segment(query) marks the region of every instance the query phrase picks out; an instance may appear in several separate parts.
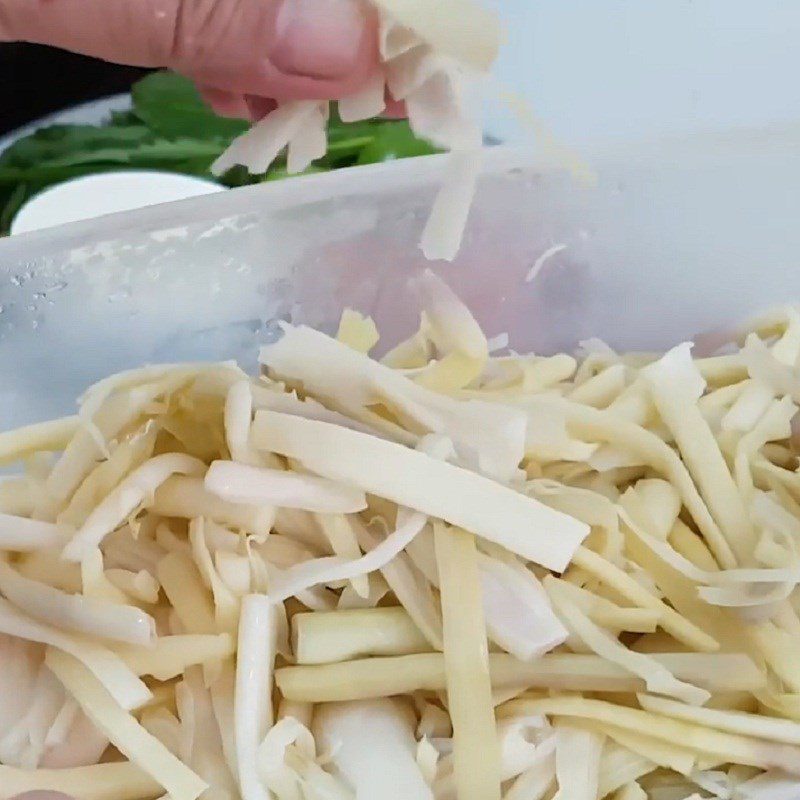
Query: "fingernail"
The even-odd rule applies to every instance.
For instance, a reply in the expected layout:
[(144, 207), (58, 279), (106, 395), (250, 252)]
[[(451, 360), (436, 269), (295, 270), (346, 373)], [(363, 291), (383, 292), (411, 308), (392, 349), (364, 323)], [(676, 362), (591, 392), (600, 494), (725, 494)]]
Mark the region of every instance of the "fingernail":
[(322, 79), (340, 79), (348, 76), (357, 64), (358, 53), (366, 28), (364, 13), (358, 0), (283, 0), (276, 19), (276, 36), (270, 56), (271, 61), (282, 73)]

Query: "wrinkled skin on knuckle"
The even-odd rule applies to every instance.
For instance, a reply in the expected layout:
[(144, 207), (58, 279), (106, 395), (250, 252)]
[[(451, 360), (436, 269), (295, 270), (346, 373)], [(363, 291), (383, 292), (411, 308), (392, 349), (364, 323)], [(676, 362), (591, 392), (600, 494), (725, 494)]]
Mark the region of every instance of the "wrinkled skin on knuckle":
[(147, 67), (164, 66), (180, 0), (139, 0), (133, 3), (128, 0), (1, 0), (0, 5), (0, 40), (17, 40), (51, 45), (115, 62)]
[(176, 17), (169, 58), (169, 66), (207, 85), (240, 93), (257, 92), (270, 77), (274, 70), (269, 63), (268, 54), (273, 41), (276, 3), (269, 0), (224, 0), (181, 0)]

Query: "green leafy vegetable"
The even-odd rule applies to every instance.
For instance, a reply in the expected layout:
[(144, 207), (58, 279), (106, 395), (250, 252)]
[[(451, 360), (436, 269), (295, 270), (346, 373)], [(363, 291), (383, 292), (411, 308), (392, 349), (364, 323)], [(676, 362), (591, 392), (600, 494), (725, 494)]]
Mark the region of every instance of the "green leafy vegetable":
[(374, 127), (371, 141), (360, 150), (357, 163), (362, 165), (397, 159), (426, 155), (435, 152), (429, 143), (416, 137), (405, 120), (394, 124), (380, 124)]
[(158, 72), (145, 77), (132, 87), (134, 114), (154, 132), (168, 138), (192, 138), (198, 136), (210, 140), (218, 139), (225, 142), (245, 132), (249, 126), (247, 121), (218, 117), (201, 99), (196, 87), (188, 80), (174, 73)]
[(28, 184), (20, 183), (13, 188), (0, 213), (0, 230), (8, 230), (12, 221), (28, 197)]
[[(34, 195), (50, 186), (81, 176), (121, 169), (156, 169), (192, 175), (212, 180), (210, 166), (234, 138), (247, 129), (247, 121), (221, 118), (204, 104), (193, 83), (171, 72), (154, 72), (135, 84), (132, 89), (133, 106), (130, 110), (113, 112), (107, 122), (99, 126), (59, 125), (44, 128), (17, 141), (0, 155), (0, 235), (6, 234), (17, 212)], [(309, 174), (356, 165), (428, 154), (436, 151), (431, 145), (416, 138), (405, 121), (373, 120), (351, 124), (343, 124), (336, 114), (332, 114), (328, 132), (329, 152), (303, 174)], [(240, 167), (230, 171), (220, 180), (225, 186), (233, 187), (287, 178), (285, 159), (279, 159), (266, 175), (250, 175)]]

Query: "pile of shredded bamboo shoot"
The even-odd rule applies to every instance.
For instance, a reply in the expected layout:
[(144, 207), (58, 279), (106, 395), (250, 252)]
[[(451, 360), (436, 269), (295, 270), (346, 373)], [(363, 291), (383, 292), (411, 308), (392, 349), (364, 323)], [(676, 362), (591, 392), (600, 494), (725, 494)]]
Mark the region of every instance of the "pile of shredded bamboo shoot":
[(0, 800), (33, 789), (60, 790), (82, 800), (500, 800), (684, 799), (787, 800), (800, 797), (800, 485), (794, 423), (800, 399), (800, 314), (791, 308), (758, 320), (723, 354), (693, 359), (689, 344), (665, 354), (618, 354), (597, 340), (584, 343), (578, 357), (517, 355), (501, 337), (489, 342), (466, 307), (429, 272), (419, 283), (423, 309), (420, 331), (378, 361), (367, 356), (379, 341), (373, 320), (346, 310), (335, 338), (292, 324), (261, 355), (263, 375), (250, 379), (234, 363), (152, 366), (113, 376), (87, 390), (76, 416), (0, 434), (0, 462), (19, 468), (0, 487)]

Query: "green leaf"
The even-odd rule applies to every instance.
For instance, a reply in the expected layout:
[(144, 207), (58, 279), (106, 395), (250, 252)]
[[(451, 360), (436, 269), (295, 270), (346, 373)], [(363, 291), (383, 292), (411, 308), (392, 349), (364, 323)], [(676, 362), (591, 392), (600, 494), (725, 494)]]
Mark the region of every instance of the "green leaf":
[(167, 138), (187, 138), (229, 141), (247, 130), (250, 124), (244, 120), (232, 120), (217, 116), (202, 100), (193, 82), (172, 72), (155, 72), (137, 82), (132, 89), (132, 94), (135, 114), (155, 132)]
[(354, 165), (359, 157), (360, 153), (374, 141), (374, 136), (361, 136), (329, 142), (326, 156), (315, 163), (319, 166), (323, 166), (332, 169)]
[(302, 172), (290, 175), (287, 171), (286, 167), (282, 166), (272, 169), (265, 175), (261, 177), (262, 182), (269, 182), (281, 180), (288, 178), (321, 173), (330, 171), (329, 170), (312, 164), (307, 169)]
[(0, 212), (0, 235), (6, 235), (10, 230), (11, 223), (29, 196), (29, 190), (27, 184), (17, 184), (5, 201)]
[(406, 121), (383, 122), (375, 129), (373, 141), (362, 149), (356, 163), (363, 165), (391, 160), (432, 154), (440, 151), (429, 143), (416, 137)]
[(107, 125), (119, 127), (135, 125), (141, 125), (142, 121), (131, 108), (130, 110), (116, 111), (112, 111)]
[(102, 127), (69, 125), (47, 127), (19, 140), (0, 155), (0, 166), (21, 168), (34, 167), (46, 161), (57, 159), (67, 160), (85, 153), (108, 148), (132, 150), (153, 137), (151, 132), (144, 125), (117, 127), (106, 126)]

